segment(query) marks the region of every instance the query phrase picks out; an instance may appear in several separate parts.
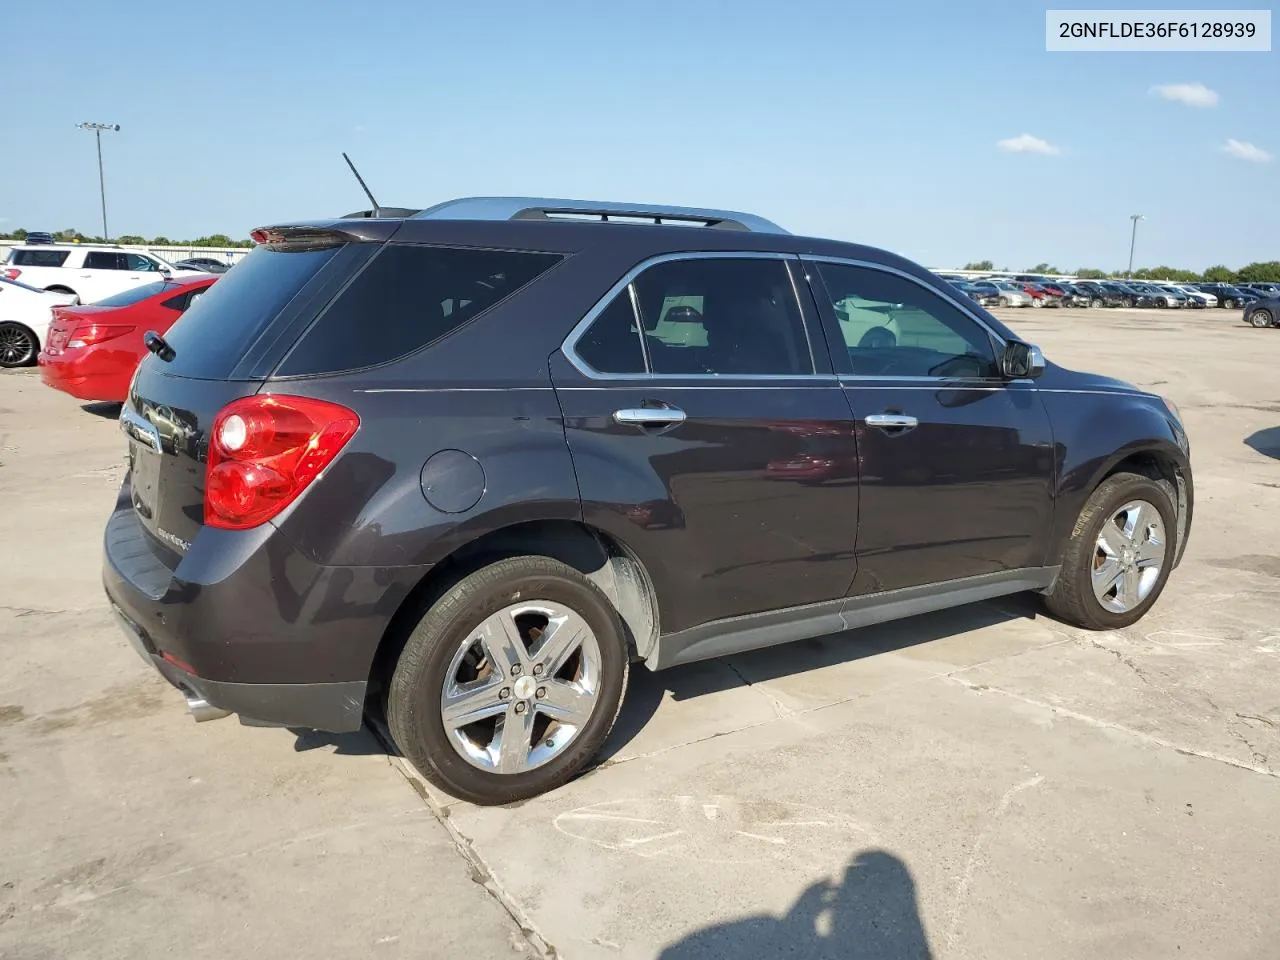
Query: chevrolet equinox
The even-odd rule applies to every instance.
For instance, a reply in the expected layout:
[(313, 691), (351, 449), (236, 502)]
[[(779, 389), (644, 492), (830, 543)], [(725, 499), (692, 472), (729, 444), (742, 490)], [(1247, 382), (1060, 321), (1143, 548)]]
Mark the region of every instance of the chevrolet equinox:
[(1121, 629), (1148, 612), (1184, 551), (1194, 504), (1188, 440), (1175, 407), (1123, 381), (1062, 369), (935, 275), (896, 255), (854, 244), (796, 236), (757, 216), (728, 211), (532, 198), (469, 198), (418, 210), (381, 210), (254, 231), (257, 246), (162, 336), (152, 333), (120, 415), (131, 464), (105, 532), (105, 591), (135, 649), (184, 695), (197, 720), (237, 713), (245, 723), (343, 732), (360, 729), (367, 708), (382, 714), (398, 749), (431, 781), (457, 797), (491, 805), (529, 797), (560, 785), (591, 763), (619, 713), (631, 664), (655, 670), (1023, 591), (1040, 592), (1051, 614), (1084, 629)]

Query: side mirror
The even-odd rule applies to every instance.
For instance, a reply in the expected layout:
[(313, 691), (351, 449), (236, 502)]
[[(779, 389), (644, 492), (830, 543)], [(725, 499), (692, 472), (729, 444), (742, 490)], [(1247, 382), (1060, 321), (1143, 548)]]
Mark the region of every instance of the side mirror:
[(1003, 376), (1010, 379), (1034, 379), (1042, 374), (1046, 363), (1039, 347), (1020, 341), (1010, 341), (1000, 355), (1000, 370)]
[(172, 270), (168, 267), (161, 265), (158, 268), (159, 272), (167, 277), (172, 275)]

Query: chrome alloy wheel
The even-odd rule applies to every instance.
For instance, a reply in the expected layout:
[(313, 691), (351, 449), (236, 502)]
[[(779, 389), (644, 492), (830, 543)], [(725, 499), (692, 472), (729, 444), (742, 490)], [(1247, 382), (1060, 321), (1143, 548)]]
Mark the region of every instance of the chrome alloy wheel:
[(1163, 520), (1158, 510), (1148, 501), (1133, 500), (1117, 509), (1104, 525), (1097, 539), (1091, 578), (1094, 595), (1105, 609), (1114, 613), (1126, 613), (1138, 606), (1148, 597), (1159, 579), (1167, 555), (1167, 545)]
[(516, 774), (535, 769), (561, 754), (583, 729), (596, 706), (601, 680), (601, 656), (598, 640), (584, 619), (569, 607), (551, 601), (535, 600), (510, 605), (489, 616), (459, 644), (445, 675), (439, 708), (446, 735), (454, 749), (473, 766), (490, 773)]
[(0, 366), (15, 367), (27, 365), (35, 358), (38, 346), (31, 334), (16, 323), (0, 324)]

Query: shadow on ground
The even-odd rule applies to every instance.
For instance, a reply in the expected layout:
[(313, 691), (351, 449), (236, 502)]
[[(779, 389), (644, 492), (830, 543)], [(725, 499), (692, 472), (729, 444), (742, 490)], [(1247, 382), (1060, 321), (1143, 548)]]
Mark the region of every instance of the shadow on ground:
[[(705, 664), (695, 663), (654, 673), (636, 664), (632, 669), (623, 706), (609, 737), (594, 761), (597, 766), (623, 750), (650, 723), (668, 692), (674, 700), (683, 701), (753, 683), (759, 683), (898, 650), (1017, 619), (1032, 619), (1040, 613), (1039, 601), (1031, 595), (1002, 597), (998, 603), (982, 602), (839, 633), (758, 650), (718, 660), (728, 668), (708, 670)], [(290, 727), (298, 753), (328, 747), (341, 756), (398, 755), (384, 720), (376, 710), (366, 708), (365, 728), (355, 733), (337, 734)]]
[(1257, 452), (1275, 459), (1280, 459), (1280, 427), (1272, 427), (1260, 430), (1246, 438), (1243, 442)]
[(81, 409), (88, 413), (107, 419), (117, 419), (121, 412), (122, 404), (117, 402), (99, 401), (101, 402), (92, 402), (81, 405)]
[(1001, 598), (999, 604), (982, 602), (821, 637), (771, 647), (720, 659), (729, 669), (708, 671), (703, 664), (692, 664), (654, 673), (642, 667), (633, 667), (624, 704), (612, 733), (596, 759), (602, 763), (623, 750), (649, 723), (668, 692), (676, 700), (686, 700), (747, 684), (772, 681), (780, 678), (898, 650), (1016, 619), (1033, 618), (1041, 612), (1038, 600), (1029, 594)]
[(659, 960), (702, 960), (779, 957), (807, 960), (922, 960), (933, 957), (918, 909), (914, 880), (905, 864), (897, 857), (880, 849), (860, 852), (850, 862), (841, 881), (822, 880), (808, 887), (784, 916), (757, 915), (704, 928), (670, 945), (659, 956)]

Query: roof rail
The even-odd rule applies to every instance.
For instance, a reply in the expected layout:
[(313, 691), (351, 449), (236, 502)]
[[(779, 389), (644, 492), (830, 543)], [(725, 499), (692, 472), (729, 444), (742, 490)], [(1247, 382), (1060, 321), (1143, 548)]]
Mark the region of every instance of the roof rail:
[(471, 197), (446, 201), (413, 214), (414, 219), (481, 220), (596, 220), (606, 222), (666, 224), (763, 233), (788, 234), (786, 230), (773, 222), (753, 214), (723, 210), (605, 201), (591, 201), (551, 198), (505, 197)]

